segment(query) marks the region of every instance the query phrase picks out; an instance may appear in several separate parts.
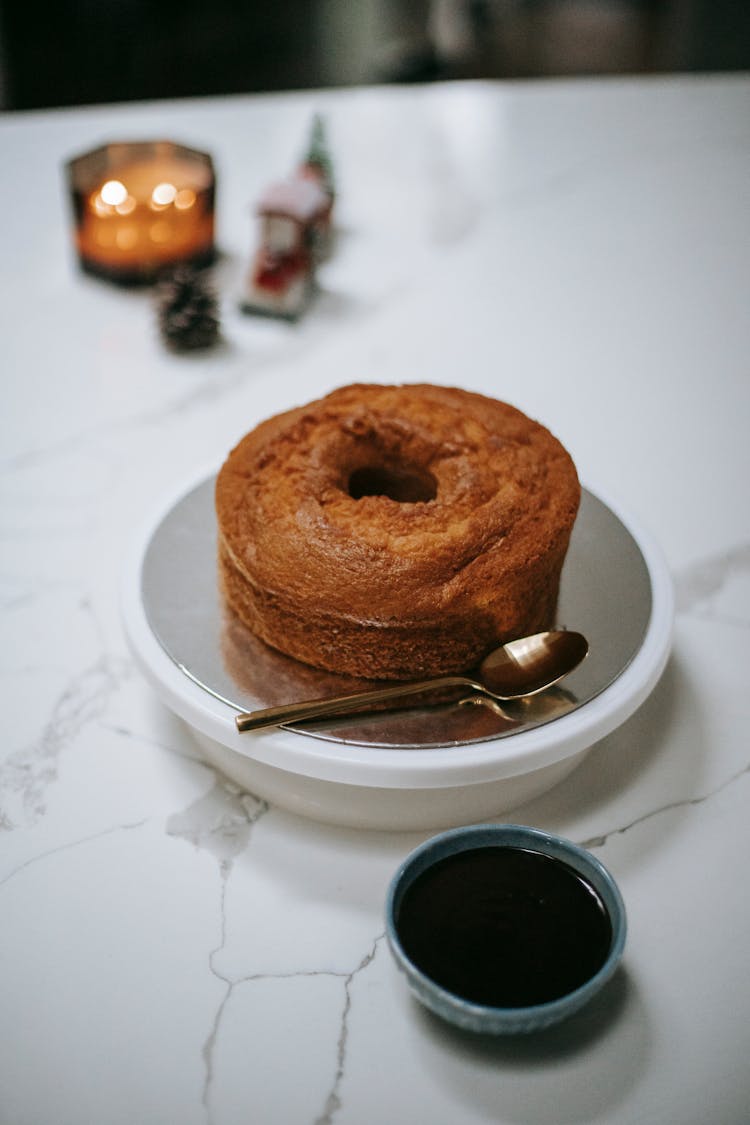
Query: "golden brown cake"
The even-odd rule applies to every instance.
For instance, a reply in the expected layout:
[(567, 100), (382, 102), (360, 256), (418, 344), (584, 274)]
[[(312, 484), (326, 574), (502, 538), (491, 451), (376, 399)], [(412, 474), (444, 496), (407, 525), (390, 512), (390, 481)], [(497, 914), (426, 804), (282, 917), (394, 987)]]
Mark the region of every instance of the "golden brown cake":
[(220, 570), (225, 598), (244, 624), (271, 646), (305, 663), (337, 673), (381, 679), (404, 679), (469, 670), (498, 643), (550, 627), (554, 621), (560, 575), (579, 502), (580, 488), (573, 461), (550, 431), (507, 404), (459, 389), (420, 384), (397, 386), (366, 384), (342, 387), (320, 400), (265, 420), (241, 440), (222, 466), (216, 486)]

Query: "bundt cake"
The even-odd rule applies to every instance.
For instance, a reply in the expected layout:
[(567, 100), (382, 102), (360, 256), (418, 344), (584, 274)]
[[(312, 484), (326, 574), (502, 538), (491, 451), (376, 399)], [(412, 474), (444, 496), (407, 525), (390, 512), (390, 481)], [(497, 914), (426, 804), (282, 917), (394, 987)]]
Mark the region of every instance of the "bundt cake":
[(545, 629), (554, 623), (560, 576), (581, 494), (576, 471), (569, 454), (549, 431), (508, 404), (460, 389), (421, 384), (394, 386), (362, 384), (341, 387), (320, 400), (265, 420), (242, 439), (223, 464), (216, 483), (219, 565), (224, 596), (240, 620), (269, 645), (305, 663), (337, 673), (377, 679), (408, 679), (467, 670), (503, 641)]

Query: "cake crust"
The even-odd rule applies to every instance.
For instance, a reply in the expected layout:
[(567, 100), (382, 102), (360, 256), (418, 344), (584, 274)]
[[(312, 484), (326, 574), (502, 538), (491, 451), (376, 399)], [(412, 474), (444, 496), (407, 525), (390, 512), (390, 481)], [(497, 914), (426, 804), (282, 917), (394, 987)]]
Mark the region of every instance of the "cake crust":
[(469, 670), (496, 644), (553, 625), (561, 570), (579, 503), (580, 488), (574, 464), (561, 443), (544, 427), (505, 403), (462, 389), (419, 384), (396, 386), (354, 384), (261, 423), (238, 443), (221, 468), (216, 485), (220, 575), (226, 600), (245, 625), (273, 647), (315, 667), (366, 678), (405, 679)]

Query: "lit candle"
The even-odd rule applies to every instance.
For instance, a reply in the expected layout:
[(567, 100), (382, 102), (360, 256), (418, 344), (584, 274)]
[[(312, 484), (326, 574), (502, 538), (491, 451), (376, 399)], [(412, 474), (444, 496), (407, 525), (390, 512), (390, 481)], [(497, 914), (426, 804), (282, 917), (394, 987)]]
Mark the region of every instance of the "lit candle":
[(211, 157), (168, 141), (110, 144), (67, 162), (76, 225), (75, 237), (80, 263), (85, 270), (125, 283), (149, 282), (175, 263), (209, 264), (214, 258), (214, 208), (215, 180)]

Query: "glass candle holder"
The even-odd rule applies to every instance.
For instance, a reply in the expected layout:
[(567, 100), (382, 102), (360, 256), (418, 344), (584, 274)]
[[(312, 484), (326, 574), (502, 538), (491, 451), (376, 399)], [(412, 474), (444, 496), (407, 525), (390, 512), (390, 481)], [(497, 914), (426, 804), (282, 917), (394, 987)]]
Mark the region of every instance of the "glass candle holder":
[(75, 157), (65, 165), (73, 209), (75, 243), (80, 266), (86, 272), (123, 284), (149, 284), (176, 264), (208, 265), (215, 259), (214, 228), (215, 176), (211, 156), (169, 141), (112, 142)]

